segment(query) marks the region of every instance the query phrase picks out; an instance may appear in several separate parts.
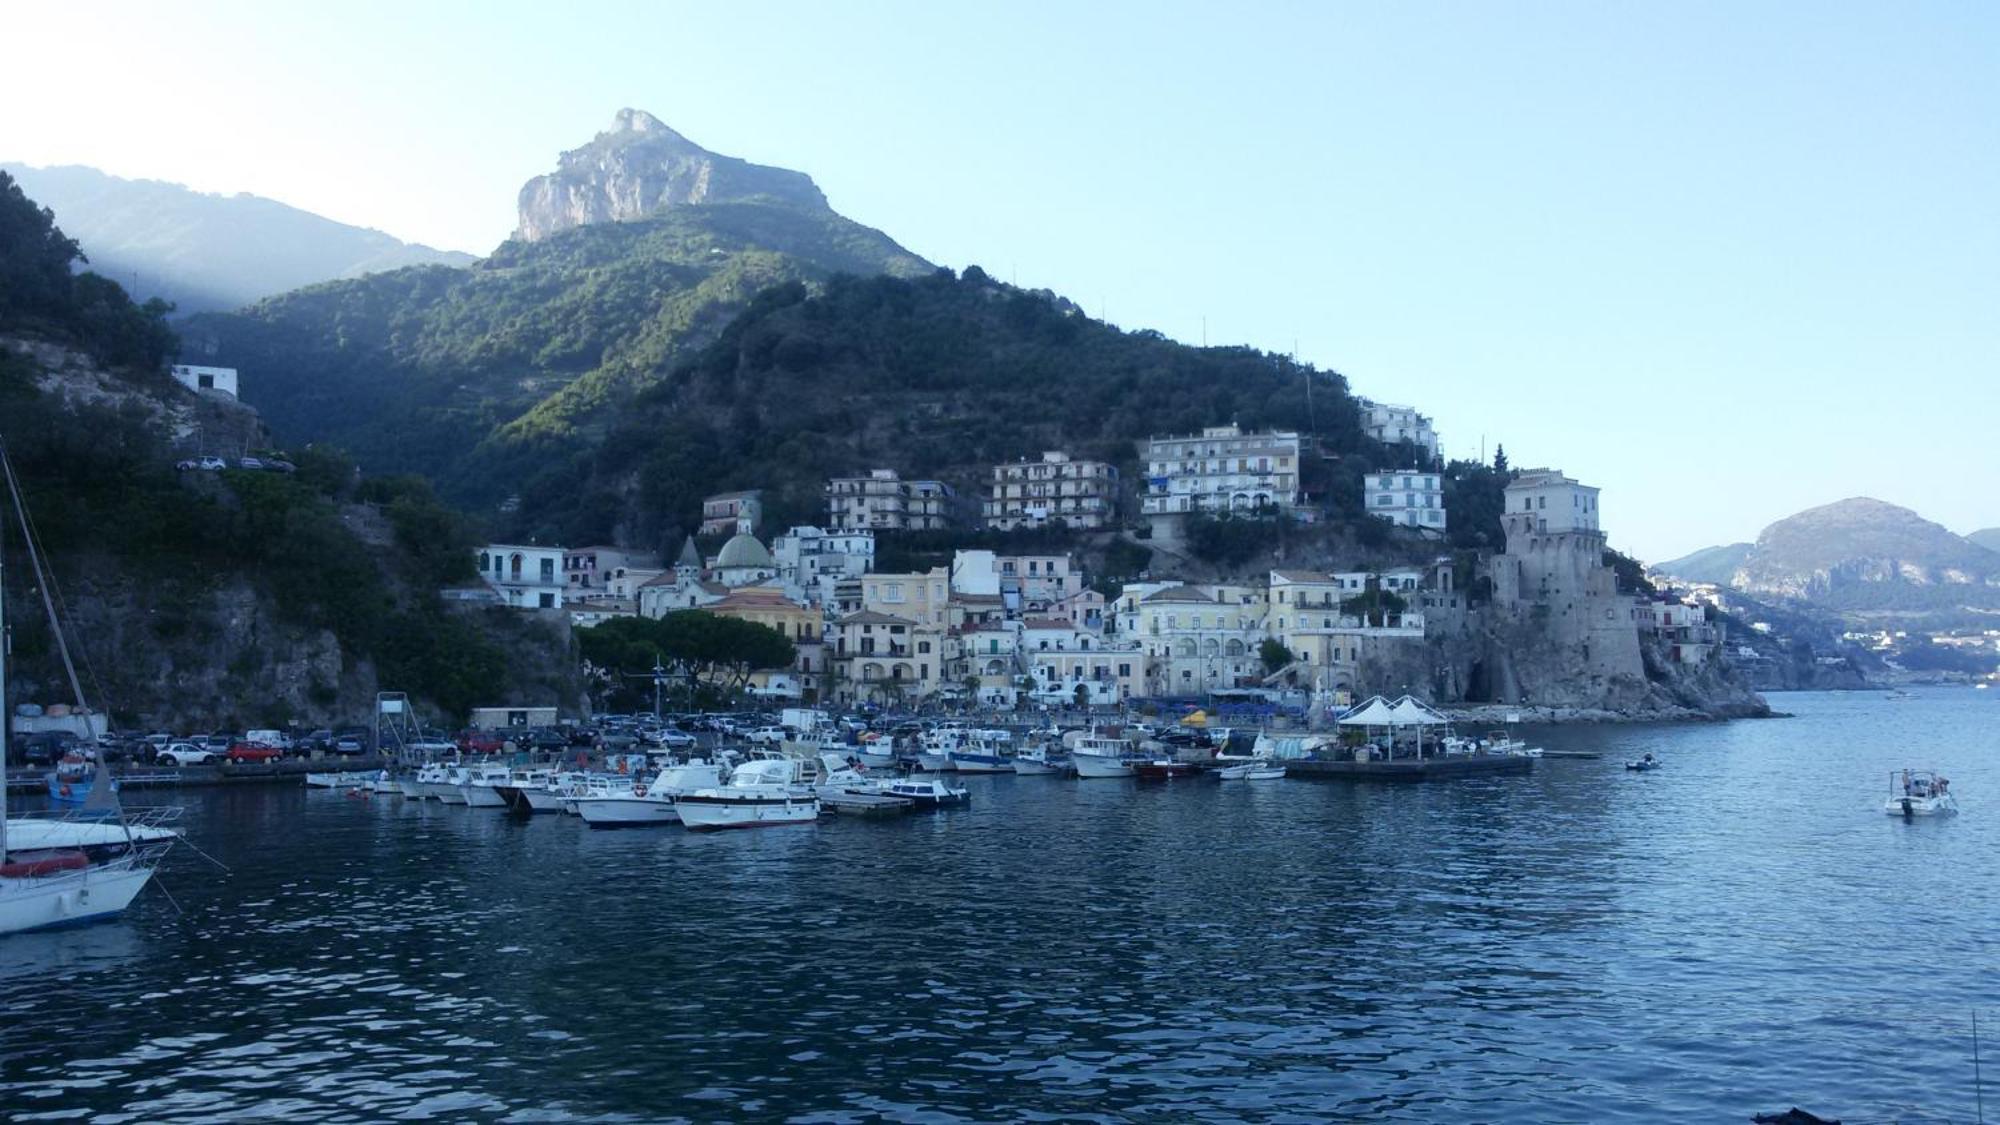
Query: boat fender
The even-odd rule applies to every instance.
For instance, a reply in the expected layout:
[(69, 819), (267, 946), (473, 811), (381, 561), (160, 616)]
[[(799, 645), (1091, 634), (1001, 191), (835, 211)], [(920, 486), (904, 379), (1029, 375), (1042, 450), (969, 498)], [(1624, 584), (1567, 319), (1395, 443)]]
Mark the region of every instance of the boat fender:
[(647, 791), (645, 786), (641, 785), (634, 785), (633, 792), (635, 797), (645, 797)]
[(65, 783), (60, 786), (60, 796), (64, 798), (68, 798), (72, 796), (72, 789), (69, 784)]

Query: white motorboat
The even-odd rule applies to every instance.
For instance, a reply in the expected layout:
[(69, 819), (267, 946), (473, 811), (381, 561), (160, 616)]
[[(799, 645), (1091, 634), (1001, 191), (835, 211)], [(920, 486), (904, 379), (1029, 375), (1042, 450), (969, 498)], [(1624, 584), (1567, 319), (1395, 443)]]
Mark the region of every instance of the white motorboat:
[(561, 775), (553, 775), (540, 786), (524, 785), (520, 791), (520, 798), (530, 813), (564, 812), (565, 798), (563, 788), (565, 781)]
[(1447, 736), (1439, 742), (1446, 756), (1480, 755), (1539, 758), (1543, 756), (1542, 748), (1528, 746), (1526, 742), (1504, 731), (1493, 731), (1480, 738), (1464, 738), (1456, 736)]
[[(10, 817), (6, 807), (7, 721), (0, 721), (0, 936), (115, 917), (126, 909), (147, 883), (180, 834), (164, 826), (179, 815), (180, 809), (136, 810), (127, 815), (105, 768), (105, 784), (91, 784), (75, 812), (55, 817)], [(28, 517), (5, 450), (0, 448), (0, 474), (4, 474), (16, 513), (23, 524), (23, 539), (35, 583), (43, 588), (46, 581), (34, 536), (26, 534)], [(66, 666), (70, 660), (65, 631), (52, 603), (48, 603), (48, 624)], [(0, 620), (0, 716), (5, 714), (7, 635), (4, 620)], [(81, 715), (90, 715), (78, 687), (76, 705)], [(0, 618), (4, 618), (4, 582), (0, 582)]]
[(511, 769), (505, 782), (496, 786), (503, 800), (511, 810), (521, 813), (530, 813), (536, 811), (526, 798), (527, 790), (544, 788), (555, 776), (555, 770), (548, 768)]
[(346, 782), (346, 775), (338, 772), (310, 772), (304, 775), (304, 782), (307, 787), (332, 789), (342, 787)]
[(1133, 762), (1135, 748), (1131, 740), (1094, 735), (1078, 737), (1071, 747), (1070, 759), (1079, 779), (1134, 777)]
[(560, 785), (562, 811), (570, 815), (580, 815), (579, 804), (580, 800), (620, 796), (630, 793), (636, 780), (628, 774), (609, 774), (579, 773), (567, 775)]
[(1224, 767), (1216, 771), (1219, 780), (1249, 780), (1254, 781), (1282, 779), (1286, 774), (1285, 766), (1266, 760), (1254, 760)]
[(933, 777), (909, 777), (888, 781), (875, 790), (882, 795), (910, 800), (918, 811), (932, 811), (943, 808), (966, 807), (971, 803), (968, 789), (949, 785), (944, 779)]
[(404, 773), (397, 776), (394, 783), (405, 798), (420, 800), (425, 799), (428, 795), (424, 783), (419, 780), (422, 770), (412, 773)]
[(697, 789), (678, 798), (675, 805), (685, 826), (692, 830), (708, 830), (765, 827), (817, 822), (820, 801), (811, 791), (792, 784), (796, 773), (794, 762), (778, 759), (748, 761), (734, 770), (725, 786)]
[(507, 803), (499, 789), (510, 781), (511, 771), (507, 766), (487, 764), (474, 766), (462, 771), (457, 788), (463, 802), (471, 807), (486, 808), (504, 808)]
[(373, 775), (371, 783), (372, 793), (393, 795), (402, 792), (397, 779), (387, 770), (382, 770)]
[(697, 759), (686, 764), (664, 768), (655, 777), (624, 792), (577, 798), (577, 814), (594, 828), (676, 823), (681, 819), (675, 805), (677, 798), (699, 789), (721, 787), (723, 783), (721, 767)]
[(870, 769), (889, 769), (895, 767), (895, 757), (892, 740), (885, 737), (865, 739), (850, 749), (850, 753), (863, 765)]
[(464, 799), (458, 788), (469, 770), (454, 764), (437, 763), (420, 771), (419, 778), (424, 784), (427, 795), (446, 804), (464, 804)]
[(1890, 792), (1883, 809), (1889, 815), (1906, 817), (1952, 815), (1958, 811), (1955, 796), (1951, 793), (1949, 780), (1930, 770), (1901, 769), (1890, 773)]

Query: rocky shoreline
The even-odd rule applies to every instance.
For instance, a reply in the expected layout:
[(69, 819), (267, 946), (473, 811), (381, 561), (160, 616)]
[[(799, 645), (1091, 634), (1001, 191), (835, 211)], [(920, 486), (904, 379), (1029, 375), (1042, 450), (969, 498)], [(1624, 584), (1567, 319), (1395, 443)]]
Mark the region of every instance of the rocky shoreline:
[(1456, 723), (1501, 726), (1511, 721), (1527, 724), (1710, 722), (1734, 719), (1782, 717), (1782, 713), (1772, 711), (1760, 698), (1756, 703), (1738, 702), (1705, 709), (1676, 705), (1621, 710), (1584, 707), (1495, 704), (1448, 706), (1440, 709)]

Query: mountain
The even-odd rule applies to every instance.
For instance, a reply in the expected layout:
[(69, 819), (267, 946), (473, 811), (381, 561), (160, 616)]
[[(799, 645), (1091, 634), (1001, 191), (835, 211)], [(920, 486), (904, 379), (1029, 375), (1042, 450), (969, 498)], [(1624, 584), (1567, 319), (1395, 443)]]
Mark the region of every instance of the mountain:
[(1989, 528), (1972, 532), (1964, 537), (1969, 541), (1993, 551), (2000, 552), (2000, 528)]
[(1802, 512), (1766, 527), (1743, 566), (1745, 590), (1826, 599), (1857, 587), (1890, 585), (1934, 588), (2000, 586), (2000, 557), (1907, 509), (1869, 498), (1852, 498)]
[(93, 269), (128, 286), (139, 297), (158, 296), (175, 304), (181, 313), (233, 308), (314, 283), (426, 263), (461, 265), (474, 261), (470, 255), (406, 243), (378, 231), (348, 225), (247, 193), (230, 196), (203, 193), (160, 181), (123, 179), (81, 165), (41, 168), (0, 163), (30, 197), (53, 210), (65, 233), (77, 240)]
[(809, 211), (830, 211), (826, 199), (807, 174), (758, 165), (704, 150), (645, 111), (620, 109), (609, 132), (598, 134), (589, 144), (561, 154), (556, 172), (531, 179), (520, 191), (518, 240), (535, 241), (580, 225), (651, 217), (668, 208), (764, 199)]
[(289, 440), (330, 442), (351, 451), (370, 472), (424, 471), (463, 502), (498, 503), (538, 471), (599, 439), (625, 401), (710, 343), (763, 289), (794, 281), (816, 289), (838, 274), (920, 276), (934, 268), (886, 236), (832, 212), (807, 178), (707, 154), (645, 115), (626, 111), (614, 131), (565, 156), (558, 171), (524, 188), (523, 228), (539, 236), (507, 241), (486, 259), (465, 268), (419, 267), (304, 288), (235, 313), (200, 316), (182, 326), (186, 356), (242, 369), (244, 395)]
[(1706, 548), (1676, 559), (1650, 565), (1647, 569), (1654, 573), (1688, 582), (1729, 585), (1755, 546), (1749, 543), (1736, 543)]

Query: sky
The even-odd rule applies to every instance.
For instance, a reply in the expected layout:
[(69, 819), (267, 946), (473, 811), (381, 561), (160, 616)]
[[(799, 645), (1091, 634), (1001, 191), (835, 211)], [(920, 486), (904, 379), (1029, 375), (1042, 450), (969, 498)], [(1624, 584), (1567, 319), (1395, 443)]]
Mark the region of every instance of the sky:
[(9, 66), (0, 69), (0, 160), (82, 165), (219, 192), (250, 192), (413, 241), (483, 254), (512, 231), (517, 190), (632, 105), (714, 151), (809, 172), (838, 209), (936, 262), (1056, 291), (1125, 328), (1283, 352), (1346, 375), (1358, 394), (1419, 406), (1435, 418), (1449, 457), (1476, 457), (1503, 442), (1514, 466), (1551, 465), (1599, 487), (1612, 544), (1651, 561), (1740, 539), (1795, 511), (1861, 494), (1905, 505), (1959, 532), (2000, 524), (2000, 5), (1985, 3), (1124, 4), (652, 3), (32, 4), (8, 4)]

